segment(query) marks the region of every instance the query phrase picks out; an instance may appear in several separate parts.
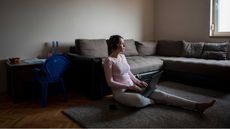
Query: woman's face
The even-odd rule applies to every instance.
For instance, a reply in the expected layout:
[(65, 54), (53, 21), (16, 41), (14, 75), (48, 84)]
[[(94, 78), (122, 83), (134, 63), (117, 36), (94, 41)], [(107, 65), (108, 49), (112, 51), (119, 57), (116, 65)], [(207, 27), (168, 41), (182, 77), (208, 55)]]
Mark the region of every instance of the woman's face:
[(117, 49), (119, 52), (124, 52), (125, 50), (124, 39), (122, 38), (120, 38), (120, 42), (116, 45), (118, 46)]

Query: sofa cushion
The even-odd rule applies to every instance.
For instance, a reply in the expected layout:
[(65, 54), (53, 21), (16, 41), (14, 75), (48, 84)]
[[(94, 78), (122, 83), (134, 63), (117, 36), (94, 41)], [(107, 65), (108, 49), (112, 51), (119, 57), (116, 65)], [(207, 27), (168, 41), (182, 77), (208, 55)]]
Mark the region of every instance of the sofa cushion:
[(97, 57), (95, 58), (107, 57), (108, 55), (108, 49), (107, 44), (105, 39), (78, 39), (78, 41), (77, 39), (75, 43), (76, 49), (77, 52), (78, 50), (78, 54), (89, 57)]
[(183, 49), (182, 54), (184, 57), (188, 57), (199, 58), (201, 57), (204, 45), (204, 42), (192, 42), (184, 41), (183, 39)]
[(124, 40), (125, 49), (125, 53), (123, 53), (127, 56), (134, 56), (138, 55), (137, 49), (136, 48), (135, 41), (132, 39), (128, 39)]
[(225, 79), (229, 78), (230, 74), (230, 61), (228, 60), (211, 60), (194, 58), (178, 57), (160, 57), (164, 62), (164, 64), (163, 69), (166, 70), (177, 71), (182, 72), (186, 72), (194, 74), (209, 76)]
[(111, 45), (108, 38), (107, 40), (106, 38), (106, 42), (108, 47), (108, 54), (109, 56), (112, 52), (112, 48)]
[(162, 56), (175, 56), (177, 57), (182, 55), (183, 44), (182, 41), (165, 40), (159, 40), (157, 43), (157, 55)]
[(228, 42), (228, 48), (227, 55), (227, 59), (230, 60), (230, 42)]
[(227, 45), (227, 43), (205, 43), (202, 55), (202, 58), (209, 59), (224, 60), (228, 59), (227, 58), (228, 43)]
[(136, 42), (137, 52), (138, 50), (139, 55), (144, 56), (148, 56), (155, 55), (156, 51), (156, 49), (157, 43), (152, 41), (142, 41), (140, 42)]
[(146, 57), (138, 56), (129, 56), (131, 57), (127, 57), (127, 61), (130, 66), (131, 70), (133, 74), (142, 73), (151, 71), (160, 70), (163, 65), (163, 61), (159, 58), (154, 56), (144, 56)]

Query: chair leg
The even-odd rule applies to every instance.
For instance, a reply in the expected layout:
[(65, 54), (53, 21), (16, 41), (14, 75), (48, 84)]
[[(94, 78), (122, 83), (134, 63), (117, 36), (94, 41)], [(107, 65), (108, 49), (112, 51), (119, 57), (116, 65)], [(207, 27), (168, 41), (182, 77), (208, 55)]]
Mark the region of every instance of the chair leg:
[(32, 92), (31, 95), (32, 98), (31, 99), (32, 103), (35, 99), (35, 93), (36, 95), (35, 91), (37, 84), (36, 80), (34, 78), (33, 81), (31, 92)]
[(64, 96), (64, 98), (67, 102), (68, 98), (68, 94), (67, 96), (66, 90), (63, 79), (60, 79), (61, 84)]
[(42, 83), (42, 92), (41, 101), (41, 105), (42, 107), (46, 107), (47, 105), (47, 95), (48, 87), (48, 83)]

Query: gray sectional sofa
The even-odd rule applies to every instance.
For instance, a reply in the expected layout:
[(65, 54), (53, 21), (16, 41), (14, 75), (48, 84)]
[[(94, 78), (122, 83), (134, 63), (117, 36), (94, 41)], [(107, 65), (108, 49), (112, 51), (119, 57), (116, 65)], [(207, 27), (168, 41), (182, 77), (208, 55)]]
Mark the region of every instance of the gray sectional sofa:
[[(230, 42), (218, 43), (190, 42), (184, 41), (160, 40), (156, 42), (150, 41), (144, 42), (134, 41), (133, 39), (125, 40), (126, 50), (124, 54), (126, 55), (128, 63), (130, 64), (132, 72), (143, 80), (148, 81), (151, 76), (156, 72), (160, 70), (165, 71), (161, 79), (165, 79), (200, 85), (209, 88), (228, 89), (230, 73)], [(97, 99), (111, 92), (105, 81), (104, 76), (103, 67), (102, 67), (104, 60), (111, 52), (110, 45), (106, 39), (77, 39), (75, 42), (75, 46), (71, 47), (69, 54), (71, 61), (71, 76), (75, 82), (71, 82), (76, 86), (76, 91), (85, 95), (93, 99)]]

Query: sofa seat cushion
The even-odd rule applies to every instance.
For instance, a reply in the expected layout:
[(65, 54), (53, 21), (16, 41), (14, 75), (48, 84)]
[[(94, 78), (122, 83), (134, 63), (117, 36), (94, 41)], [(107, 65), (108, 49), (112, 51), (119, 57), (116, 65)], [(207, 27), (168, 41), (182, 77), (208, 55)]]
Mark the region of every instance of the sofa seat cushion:
[(163, 61), (159, 58), (155, 56), (129, 56), (131, 57), (127, 57), (128, 64), (130, 65), (132, 73), (134, 74), (146, 72), (151, 71), (160, 70), (163, 65)]
[(176, 57), (160, 57), (164, 62), (164, 64), (163, 69), (168, 70), (184, 72), (186, 72), (203, 75), (204, 75), (210, 76), (227, 79), (230, 75), (230, 61), (228, 60), (214, 60), (200, 59), (194, 58)]

